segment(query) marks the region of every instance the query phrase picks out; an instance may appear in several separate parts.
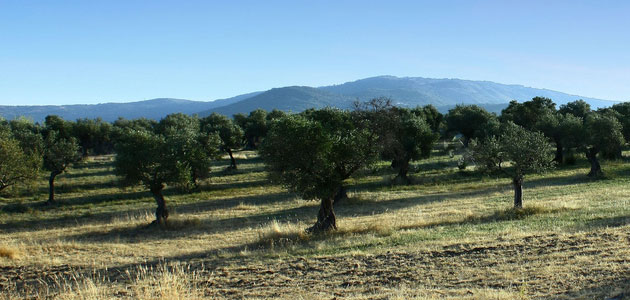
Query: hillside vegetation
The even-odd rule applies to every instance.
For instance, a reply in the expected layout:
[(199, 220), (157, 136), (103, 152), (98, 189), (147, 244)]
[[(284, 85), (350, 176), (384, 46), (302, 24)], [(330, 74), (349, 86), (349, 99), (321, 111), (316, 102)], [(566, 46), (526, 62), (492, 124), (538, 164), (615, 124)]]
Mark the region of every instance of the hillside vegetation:
[(303, 231), (314, 222), (317, 203), (302, 200), (268, 181), (263, 163), (254, 151), (238, 151), (239, 170), (226, 171), (228, 156), (214, 162), (210, 178), (200, 182), (198, 190), (186, 194), (171, 186), (163, 191), (172, 206), (168, 226), (149, 226), (156, 205), (149, 192), (141, 188), (119, 189), (113, 170), (113, 156), (95, 156), (75, 165), (57, 179), (57, 205), (42, 205), (47, 196), (47, 179), (43, 177), (31, 185), (13, 189), (9, 198), (0, 198), (0, 299), (106, 299), (113, 298), (136, 299), (259, 298), (302, 299), (422, 299), (446, 298), (467, 299), (600, 299), (629, 297), (630, 217), (630, 164), (625, 160), (603, 161), (606, 177), (594, 179), (587, 177), (589, 165), (581, 155), (575, 165), (561, 167), (545, 174), (528, 176), (524, 184), (524, 210), (512, 210), (512, 189), (509, 178), (480, 175), (469, 168), (461, 172), (457, 167), (458, 156), (450, 157), (443, 144), (437, 144), (430, 159), (412, 163), (410, 175), (412, 185), (390, 185), (391, 179), (396, 175), (387, 162), (381, 162), (346, 181), (349, 198), (335, 206), (339, 230), (312, 235)]

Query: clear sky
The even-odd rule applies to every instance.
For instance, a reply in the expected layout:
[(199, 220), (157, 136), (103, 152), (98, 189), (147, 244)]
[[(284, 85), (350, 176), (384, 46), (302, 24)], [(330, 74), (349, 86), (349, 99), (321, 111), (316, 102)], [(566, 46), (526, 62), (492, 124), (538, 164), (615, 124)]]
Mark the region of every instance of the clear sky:
[(0, 0), (0, 105), (68, 104), (136, 101), (161, 97), (206, 100), (230, 97), (243, 93), (291, 85), (321, 86), (381, 75), (457, 78), (511, 83), (612, 100), (630, 100), (630, 1), (434, 1), (136, 1)]

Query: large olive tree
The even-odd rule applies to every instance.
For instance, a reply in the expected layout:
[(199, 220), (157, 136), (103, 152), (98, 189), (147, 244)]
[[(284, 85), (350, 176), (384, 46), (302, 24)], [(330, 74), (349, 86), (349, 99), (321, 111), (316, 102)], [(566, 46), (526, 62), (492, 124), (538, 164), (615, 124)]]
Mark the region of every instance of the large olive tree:
[(167, 184), (190, 185), (195, 183), (195, 178), (199, 173), (207, 171), (212, 157), (212, 149), (218, 149), (220, 143), (217, 134), (205, 135), (200, 132), (197, 119), (180, 114), (170, 115), (163, 119), (153, 128), (142, 128), (138, 129), (131, 127), (121, 130), (115, 146), (117, 155), (115, 162), (115, 168), (116, 174), (122, 177), (122, 183), (128, 185), (141, 184), (150, 191), (157, 204), (155, 224), (165, 224), (169, 214), (163, 194), (163, 190)]
[(477, 164), (477, 168), (483, 171), (501, 172), (510, 177), (514, 188), (514, 208), (522, 208), (522, 187), (525, 175), (527, 174), (544, 172), (553, 166), (553, 149), (545, 137), (542, 133), (529, 131), (518, 125), (508, 121), (503, 127), (499, 136), (492, 136), (484, 139), (479, 142), (475, 140), (472, 144), (473, 156)]
[(337, 228), (335, 215), (333, 207), (334, 197), (342, 187), (343, 181), (347, 179), (358, 170), (371, 163), (377, 158), (378, 151), (375, 145), (375, 136), (362, 124), (363, 120), (355, 117), (349, 112), (333, 109), (324, 109), (320, 110), (312, 110), (304, 114), (285, 116), (273, 122), (267, 136), (261, 146), (261, 155), (267, 166), (273, 179), (278, 181), (291, 191), (296, 193), (305, 199), (315, 199), (321, 201), (316, 223), (308, 230), (314, 232), (325, 231)]

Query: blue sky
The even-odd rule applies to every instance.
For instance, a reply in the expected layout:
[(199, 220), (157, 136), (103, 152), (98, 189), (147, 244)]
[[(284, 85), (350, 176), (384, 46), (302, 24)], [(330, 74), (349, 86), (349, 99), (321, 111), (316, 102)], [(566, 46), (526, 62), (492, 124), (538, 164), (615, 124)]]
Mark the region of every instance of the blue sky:
[(212, 100), (255, 91), (290, 85), (321, 86), (381, 75), (457, 78), (511, 83), (612, 100), (630, 100), (630, 1), (277, 1), (12, 1), (0, 0), (0, 105), (69, 104), (135, 101), (163, 97), (197, 100)]

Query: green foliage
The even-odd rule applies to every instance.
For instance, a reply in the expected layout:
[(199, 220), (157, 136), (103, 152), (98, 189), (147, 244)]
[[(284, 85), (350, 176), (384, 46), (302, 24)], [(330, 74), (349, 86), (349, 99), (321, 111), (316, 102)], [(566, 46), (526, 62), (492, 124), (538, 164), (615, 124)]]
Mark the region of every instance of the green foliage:
[(10, 121), (9, 123), (13, 137), (19, 142), (22, 149), (25, 153), (30, 154), (35, 154), (41, 156), (44, 151), (44, 145), (43, 138), (41, 134), (41, 127), (35, 124), (30, 120), (23, 118), (19, 118)]
[(626, 141), (626, 142), (630, 141), (630, 102), (622, 102), (624, 103), (619, 103), (612, 105), (611, 109), (618, 113), (618, 119), (620, 122), (623, 128), (623, 134)]
[(269, 133), (262, 145), (260, 152), (274, 180), (278, 181), (291, 191), (296, 193), (305, 199), (323, 199), (332, 198), (341, 186), (344, 180), (350, 177), (353, 173), (372, 162), (376, 159), (377, 149), (375, 149), (374, 136), (366, 129), (358, 125), (356, 120), (349, 112), (333, 109), (322, 109), (298, 115), (288, 115), (273, 122)]
[(267, 114), (266, 110), (260, 109), (256, 109), (250, 113), (246, 120), (243, 128), (246, 141), (248, 148), (252, 149), (256, 149), (266, 135), (268, 130), (268, 125), (266, 120)]
[(460, 133), (464, 137), (463, 142), (466, 147), (471, 138), (483, 138), (492, 135), (498, 126), (498, 122), (496, 116), (488, 112), (484, 109), (476, 105), (458, 105), (449, 111), (446, 117), (447, 131), (454, 133)]
[[(392, 167), (398, 171), (396, 182), (409, 183), (407, 176), (410, 161), (413, 161), (429, 157), (433, 146), (439, 135), (433, 131), (427, 122), (424, 108), (419, 107), (413, 110), (391, 106), (391, 101), (387, 98), (375, 98), (368, 102), (364, 103), (355, 103), (355, 115), (366, 121), (370, 131), (376, 134), (382, 158), (392, 161)], [(425, 107), (429, 118), (438, 118), (435, 111), (430, 107)]]
[(587, 116), (591, 113), (591, 109), (590, 104), (583, 100), (577, 100), (560, 106), (558, 112), (562, 114), (570, 114), (583, 120), (585, 120)]
[(534, 97), (532, 100), (520, 103), (514, 100), (509, 103), (508, 107), (503, 110), (499, 119), (504, 123), (510, 121), (529, 130), (533, 130), (541, 116), (552, 114), (556, 112), (555, 105), (551, 99), (542, 97)]
[(218, 134), (221, 140), (221, 147), (226, 151), (229, 149), (234, 149), (242, 147), (242, 143), (244, 134), (243, 130), (235, 122), (223, 115), (216, 113), (212, 113), (212, 114), (202, 119), (201, 121), (202, 131), (210, 133), (214, 132)]
[(44, 141), (45, 148), (43, 157), (44, 161), (44, 167), (49, 171), (56, 173), (61, 173), (65, 171), (69, 165), (78, 161), (81, 159), (80, 148), (75, 138), (72, 137), (66, 138), (54, 130), (49, 130)]
[(502, 129), (502, 133), (498, 136), (493, 136), (485, 139), (480, 142), (475, 141), (472, 146), (473, 152), (473, 156), (480, 171), (500, 171), (513, 178), (523, 178), (524, 174), (541, 173), (553, 167), (553, 151), (549, 143), (543, 134), (529, 131), (511, 122), (507, 122)]
[(93, 119), (82, 118), (84, 119), (78, 119), (72, 125), (73, 136), (76, 137), (83, 151), (83, 156), (87, 156), (89, 153), (96, 154), (105, 154), (111, 152), (113, 146), (111, 138), (113, 129), (112, 124), (105, 122), (101, 118)]
[(17, 183), (30, 181), (35, 179), (37, 176), (41, 167), (42, 161), (41, 153), (34, 151), (26, 151), (20, 146), (20, 142), (6, 132), (2, 132), (0, 135), (0, 191)]
[(419, 106), (413, 109), (412, 108), (413, 113), (417, 115), (422, 117), (429, 126), (433, 132), (439, 133), (443, 129), (444, 123), (444, 115), (439, 112), (433, 105), (427, 105), (422, 107)]
[(625, 143), (622, 131), (622, 125), (613, 114), (599, 113), (589, 114), (586, 120), (585, 127), (585, 137), (583, 141), (587, 147), (591, 147), (600, 151), (607, 157), (614, 156), (615, 153), (620, 153), (622, 147)]
[(116, 150), (117, 154), (115, 164), (116, 174), (122, 177), (122, 183), (129, 185), (141, 184), (151, 190), (157, 189), (161, 190), (165, 184), (175, 184), (186, 187), (195, 184), (195, 180), (203, 177), (207, 174), (211, 160), (216, 157), (220, 141), (217, 134), (202, 134), (199, 129), (199, 120), (183, 114), (173, 114), (162, 119), (155, 129), (127, 127), (122, 132), (116, 144)]
[(56, 115), (48, 115), (45, 119), (45, 129), (46, 133), (52, 131), (56, 132), (56, 134), (59, 138), (68, 139), (72, 138), (72, 123), (67, 121)]

